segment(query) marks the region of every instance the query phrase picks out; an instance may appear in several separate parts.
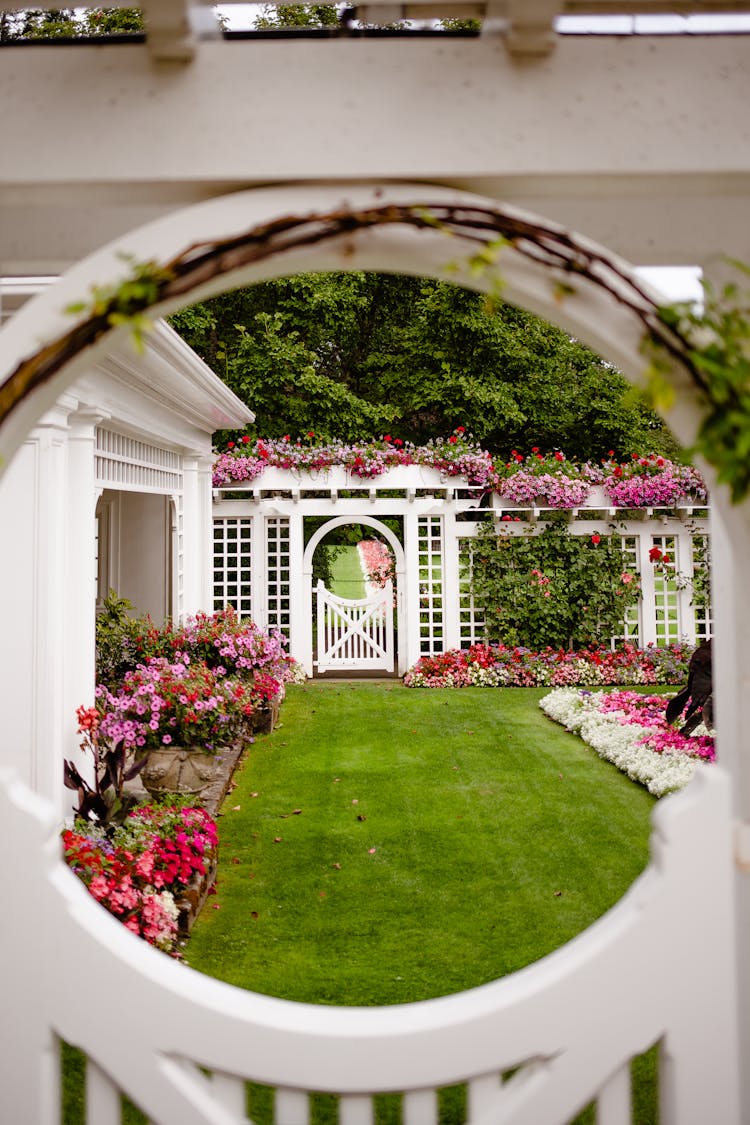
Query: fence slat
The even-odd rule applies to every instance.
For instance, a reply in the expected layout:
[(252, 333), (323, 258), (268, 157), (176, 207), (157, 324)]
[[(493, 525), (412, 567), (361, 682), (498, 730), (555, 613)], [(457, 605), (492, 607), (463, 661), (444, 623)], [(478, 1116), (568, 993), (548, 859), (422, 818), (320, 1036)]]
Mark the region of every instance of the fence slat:
[(339, 1125), (373, 1125), (374, 1119), (374, 1107), (372, 1097), (368, 1095), (347, 1095), (341, 1097), (339, 1109)]
[(246, 1085), (244, 1080), (222, 1072), (215, 1071), (212, 1076), (211, 1083), (217, 1103), (243, 1120), (246, 1115)]
[(468, 1085), (468, 1121), (472, 1121), (491, 1109), (491, 1107), (497, 1103), (501, 1087), (500, 1076), (497, 1072), (473, 1078)]
[(120, 1091), (108, 1076), (91, 1058), (87, 1058), (85, 1074), (86, 1092), (86, 1119), (87, 1125), (120, 1125), (121, 1119), (121, 1108)]
[(308, 1125), (309, 1117), (309, 1098), (307, 1093), (296, 1089), (278, 1088), (275, 1093), (275, 1125)]
[(403, 1125), (436, 1125), (438, 1118), (438, 1102), (437, 1091), (433, 1089), (412, 1090), (403, 1095)]
[(627, 1063), (614, 1073), (600, 1091), (597, 1102), (597, 1125), (631, 1125), (632, 1121), (630, 1065)]

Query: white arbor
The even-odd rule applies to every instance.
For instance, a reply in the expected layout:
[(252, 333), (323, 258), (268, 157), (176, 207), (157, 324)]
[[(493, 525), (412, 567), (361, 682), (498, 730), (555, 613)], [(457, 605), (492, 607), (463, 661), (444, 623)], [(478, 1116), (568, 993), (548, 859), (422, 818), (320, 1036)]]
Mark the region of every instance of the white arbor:
[[(214, 571), (213, 609), (229, 606), (267, 628), (278, 628), (289, 638), (289, 650), (310, 675), (327, 670), (320, 661), (326, 645), (313, 626), (313, 558), (317, 545), (335, 528), (353, 523), (372, 528), (389, 543), (395, 562), (395, 659), (375, 660), (368, 644), (336, 666), (402, 674), (421, 657), (475, 644), (484, 638), (482, 607), (476, 604), (471, 591), (472, 550), (480, 521), (491, 518), (497, 530), (504, 527), (509, 534), (525, 534), (541, 528), (550, 510), (507, 503), (492, 493), (489, 507), (482, 507), (482, 490), (460, 477), (448, 477), (436, 468), (415, 465), (395, 467), (368, 481), (338, 466), (309, 473), (269, 467), (252, 484), (232, 483), (216, 489), (213, 509)], [(678, 508), (645, 508), (639, 518), (623, 517), (598, 487), (580, 507), (568, 513), (571, 534), (619, 536), (630, 568), (641, 577), (642, 601), (623, 623), (621, 637), (642, 646), (704, 639), (711, 634), (709, 610), (693, 598), (693, 569), (708, 540), (708, 511), (686, 498)], [(669, 553), (681, 578), (676, 584), (654, 569), (649, 556), (654, 547)], [(327, 520), (306, 543), (305, 520), (322, 518)], [(397, 536), (382, 520), (398, 520), (402, 532)], [(504, 525), (501, 517), (512, 512), (523, 522)]]

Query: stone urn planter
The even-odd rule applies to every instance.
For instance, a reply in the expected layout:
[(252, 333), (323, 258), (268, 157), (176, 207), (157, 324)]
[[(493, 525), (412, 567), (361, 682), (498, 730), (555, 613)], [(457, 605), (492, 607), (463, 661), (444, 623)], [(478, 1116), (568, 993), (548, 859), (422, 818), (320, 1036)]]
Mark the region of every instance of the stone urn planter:
[(149, 750), (146, 762), (139, 775), (143, 785), (152, 796), (157, 797), (167, 794), (198, 795), (212, 782), (215, 772), (214, 756), (197, 747), (166, 746)]

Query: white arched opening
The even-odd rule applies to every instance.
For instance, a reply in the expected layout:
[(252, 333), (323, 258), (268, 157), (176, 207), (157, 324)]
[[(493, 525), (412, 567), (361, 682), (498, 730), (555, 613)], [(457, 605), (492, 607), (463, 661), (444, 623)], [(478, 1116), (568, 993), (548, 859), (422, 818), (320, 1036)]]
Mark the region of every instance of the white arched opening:
[(305, 549), (303, 560), (303, 621), (308, 631), (302, 638), (303, 651), (308, 653), (309, 666), (305, 660), (307, 673), (312, 675), (312, 652), (313, 648), (312, 627), (313, 559), (317, 547), (328, 534), (337, 528), (351, 524), (359, 524), (370, 527), (384, 537), (392, 550), (395, 560), (396, 588), (396, 633), (398, 638), (397, 661), (397, 669), (400, 675), (405, 671), (405, 651), (403, 646), (404, 626), (406, 619), (406, 563), (404, 549), (397, 536), (382, 521), (364, 514), (360, 516), (341, 516), (330, 519), (314, 533)]
[[(721, 1107), (725, 1125), (739, 1123), (731, 843), (725, 770), (732, 771), (740, 867), (750, 869), (750, 774), (742, 754), (750, 713), (743, 670), (750, 666), (750, 613), (743, 590), (750, 559), (748, 505), (733, 509), (709, 472), (721, 532), (717, 574), (717, 656), (721, 766), (658, 810), (653, 867), (612, 912), (574, 942), (518, 975), (468, 993), (395, 1010), (322, 1010), (237, 992), (167, 962), (104, 914), (62, 870), (48, 843), (57, 826), (47, 807), (34, 806), (26, 792), (7, 785), (0, 792), (0, 828), (8, 851), (31, 859), (16, 875), (24, 901), (11, 912), (6, 934), (13, 975), (6, 1010), (14, 1016), (13, 1037), (27, 1063), (3, 1070), (8, 1105), (27, 1105), (29, 1120), (49, 1120), (49, 1084), (37, 1090), (39, 1074), (46, 1071), (51, 1031), (85, 1047), (97, 1064), (99, 1098), (109, 1081), (131, 1092), (154, 1120), (223, 1121), (219, 1106), (237, 1107), (240, 1087), (222, 1082), (226, 1074), (278, 1085), (288, 1118), (297, 1120), (304, 1093), (314, 1088), (346, 1094), (343, 1121), (363, 1121), (361, 1094), (390, 1089), (408, 1091), (407, 1120), (429, 1121), (429, 1094), (440, 1084), (471, 1082), (470, 1118), (546, 1123), (566, 1120), (592, 1095), (622, 1107), (627, 1059), (660, 1037), (665, 1045), (664, 1116), (665, 1125), (700, 1125)], [(165, 263), (199, 238), (221, 239), (285, 213), (410, 201), (426, 208), (440, 200), (473, 205), (487, 201), (427, 186), (344, 187), (332, 185), (243, 192), (194, 206), (125, 236), (72, 268), (56, 285), (25, 307), (0, 334), (0, 375), (5, 378), (23, 358), (70, 327), (62, 309), (96, 286), (116, 282), (123, 274), (122, 255)], [(428, 228), (420, 231), (391, 227), (348, 232), (327, 243), (278, 253), (271, 261), (230, 270), (189, 292), (191, 302), (246, 283), (309, 270), (367, 269), (437, 276), (481, 290), (492, 290), (499, 270), (475, 273), (461, 265), (476, 253), (476, 242)], [(642, 326), (627, 308), (595, 283), (582, 279), (562, 302), (549, 270), (507, 247), (498, 259), (506, 298), (560, 325), (616, 364), (634, 383), (640, 379)], [(39, 388), (6, 418), (0, 434), (4, 469), (30, 428), (110, 341), (108, 335)], [(118, 1039), (131, 1045), (124, 1053), (112, 1041), (109, 1015), (102, 1007), (80, 1007), (76, 971), (60, 974), (59, 964), (74, 965), (84, 958), (90, 972), (131, 999), (119, 1016)], [(702, 417), (695, 390), (677, 368), (668, 376), (678, 393), (666, 419), (681, 442), (691, 443)], [(750, 917), (748, 875), (736, 874), (739, 926)], [(47, 936), (57, 955), (28, 957), (28, 932)], [(750, 1009), (746, 961), (740, 961), (740, 1012)], [(145, 1029), (140, 1008), (151, 1004), (161, 1016)], [(184, 296), (153, 310), (166, 314), (187, 300)], [(200, 1074), (200, 1065), (218, 1072), (213, 1086)], [(518, 1072), (502, 1086), (498, 1075), (516, 1068)], [(625, 1120), (621, 1108), (609, 1120)]]

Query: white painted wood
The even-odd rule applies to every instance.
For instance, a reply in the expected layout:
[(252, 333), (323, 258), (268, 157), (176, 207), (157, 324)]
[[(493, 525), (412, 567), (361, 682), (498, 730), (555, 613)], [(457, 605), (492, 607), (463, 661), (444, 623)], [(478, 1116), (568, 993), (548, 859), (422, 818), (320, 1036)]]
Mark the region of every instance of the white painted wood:
[(499, 1073), (488, 1074), (471, 1079), (468, 1085), (468, 1120), (474, 1122), (486, 1117), (494, 1117), (502, 1099), (501, 1086), (501, 1079)]
[(596, 1117), (597, 1125), (632, 1125), (631, 1073), (627, 1063), (613, 1074), (599, 1092), (597, 1100), (597, 1112)]
[(309, 1097), (305, 1092), (294, 1089), (279, 1087), (275, 1093), (275, 1125), (308, 1125), (309, 1117)]
[(372, 1098), (368, 1096), (355, 1096), (349, 1095), (341, 1098), (339, 1106), (339, 1125), (374, 1125), (374, 1108)]
[(223, 1108), (231, 1112), (239, 1122), (246, 1120), (246, 1084), (243, 1079), (218, 1071), (214, 1071), (211, 1077), (211, 1085), (217, 1101)]
[(322, 581), (318, 582), (316, 590), (317, 612), (317, 668), (319, 672), (344, 669), (393, 671), (394, 652), (393, 643), (393, 587), (390, 578), (383, 588), (362, 599), (344, 599), (327, 590)]
[(86, 1121), (92, 1125), (120, 1125), (122, 1112), (120, 1092), (107, 1075), (92, 1059), (87, 1058), (85, 1069), (86, 1097)]
[[(578, 938), (534, 966), (480, 989), (419, 1004), (349, 1009), (299, 1005), (234, 989), (169, 960), (132, 936), (93, 900), (55, 853), (56, 816), (7, 772), (0, 778), (0, 847), (14, 843), (18, 863), (14, 907), (4, 922), (5, 951), (16, 970), (6, 983), (5, 1006), (13, 1014), (14, 1034), (0, 1061), (6, 1111), (21, 1121), (30, 1097), (29, 1075), (44, 1062), (44, 1026), (52, 1026), (68, 1042), (79, 1046), (160, 1125), (237, 1122), (237, 1117), (219, 1105), (199, 1066), (271, 1085), (363, 1096), (385, 1090), (425, 1090), (504, 1071), (537, 1059), (503, 1086), (495, 1120), (522, 1125), (563, 1125), (631, 1058), (662, 1036), (665, 1042), (665, 1125), (704, 1125), (720, 1103), (723, 1125), (739, 1125), (734, 960), (704, 956), (724, 940), (732, 915), (728, 780), (720, 767), (705, 767), (681, 795), (663, 800), (656, 808), (652, 866), (614, 909)], [(130, 998), (118, 1011), (118, 1035), (112, 1037), (109, 1012), (77, 1001), (82, 972)], [(144, 1009), (158, 1014), (144, 1021)]]
[(403, 1099), (403, 1125), (437, 1125), (438, 1117), (438, 1099), (436, 1089), (418, 1089), (405, 1092)]

